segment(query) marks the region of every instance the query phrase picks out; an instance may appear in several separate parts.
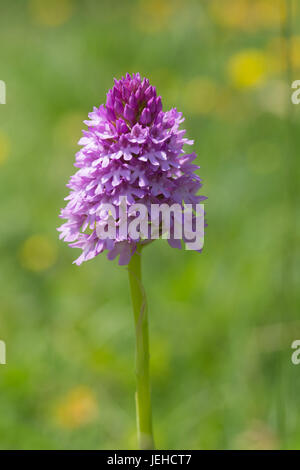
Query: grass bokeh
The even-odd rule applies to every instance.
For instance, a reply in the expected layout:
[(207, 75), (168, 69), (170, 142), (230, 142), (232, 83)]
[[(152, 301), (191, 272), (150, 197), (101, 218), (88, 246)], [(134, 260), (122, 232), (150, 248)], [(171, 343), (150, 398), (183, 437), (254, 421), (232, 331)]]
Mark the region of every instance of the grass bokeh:
[(297, 184), (299, 180), (300, 108), (291, 104), (286, 55), (290, 54), (293, 80), (300, 79), (300, 8), (294, 1), (291, 37), (286, 36), (284, 0), (200, 0), (117, 0), (51, 0), (4, 0), (1, 4), (0, 27), (0, 77), (7, 85), (7, 103), (0, 106), (0, 201), (1, 210), (0, 251), (0, 337), (7, 345), (7, 365), (0, 365), (0, 449), (87, 449), (136, 448), (134, 389), (134, 332), (126, 269), (101, 256), (78, 267), (71, 263), (80, 254), (58, 240), (59, 211), (68, 192), (65, 184), (74, 170), (73, 163), (84, 120), (92, 107), (102, 104), (114, 78), (136, 71), (149, 78), (162, 97), (164, 110), (174, 106), (184, 113), (188, 137), (194, 139), (204, 185), (208, 226), (203, 254), (171, 249), (165, 241), (157, 241), (144, 250), (143, 273), (149, 304), (151, 360), (155, 436), (158, 448), (179, 449), (300, 448), (300, 368), (291, 363), (291, 343), (300, 337), (299, 299), (299, 248), (296, 236), (300, 226), (295, 214), (299, 203)]

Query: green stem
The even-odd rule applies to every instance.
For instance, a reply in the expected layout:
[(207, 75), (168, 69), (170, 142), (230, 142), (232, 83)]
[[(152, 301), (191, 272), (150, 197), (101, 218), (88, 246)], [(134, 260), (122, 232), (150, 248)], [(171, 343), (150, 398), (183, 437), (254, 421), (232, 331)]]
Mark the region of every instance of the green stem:
[(141, 276), (141, 248), (139, 248), (132, 257), (128, 267), (130, 287), (134, 316), (136, 336), (136, 408), (137, 418), (138, 440), (140, 449), (154, 449), (154, 443), (152, 427), (152, 416), (149, 369), (149, 346), (148, 329), (147, 306), (145, 294), (142, 283)]

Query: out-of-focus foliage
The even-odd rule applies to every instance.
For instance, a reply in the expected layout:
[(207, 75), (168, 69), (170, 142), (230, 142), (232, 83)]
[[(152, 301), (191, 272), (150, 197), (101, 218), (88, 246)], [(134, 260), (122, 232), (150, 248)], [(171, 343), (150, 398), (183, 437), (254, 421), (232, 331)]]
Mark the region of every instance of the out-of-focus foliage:
[(7, 344), (7, 365), (0, 365), (0, 448), (18, 449), (105, 448), (136, 448), (134, 397), (134, 333), (126, 269), (100, 256), (78, 268), (71, 263), (79, 254), (57, 239), (58, 213), (68, 189), (64, 187), (71, 172), (84, 117), (94, 106), (102, 103), (114, 77), (137, 71), (149, 78), (163, 98), (164, 110), (174, 106), (185, 113), (189, 138), (194, 138), (204, 184), (208, 225), (203, 254), (170, 249), (165, 241), (157, 241), (145, 250), (143, 269), (149, 305), (154, 423), (158, 448), (300, 448), (300, 368), (291, 363), (291, 342), (300, 338), (299, 300), (299, 254), (297, 250), (299, 158), (299, 109), (290, 103), (290, 85), (286, 68), (286, 52), (290, 52), (293, 69), (292, 80), (300, 79), (300, 13), (293, 1), (293, 40), (283, 39), (284, 0), (254, 0), (163, 0), (127, 1), (67, 0), (2, 0), (0, 20), (0, 77), (7, 85), (7, 105), (0, 105), (0, 196), (1, 212), (0, 245), (1, 254), (0, 337)]

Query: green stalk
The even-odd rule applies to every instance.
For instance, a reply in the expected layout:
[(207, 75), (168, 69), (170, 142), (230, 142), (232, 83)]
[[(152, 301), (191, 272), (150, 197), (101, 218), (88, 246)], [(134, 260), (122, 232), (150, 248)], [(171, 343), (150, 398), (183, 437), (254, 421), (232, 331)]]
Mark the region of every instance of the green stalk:
[(139, 448), (142, 450), (147, 449), (154, 449), (154, 443), (152, 427), (152, 418), (151, 399), (149, 369), (149, 348), (148, 327), (147, 306), (145, 294), (142, 283), (141, 276), (141, 247), (139, 247), (132, 257), (128, 267), (130, 288), (134, 315), (136, 338), (136, 409), (138, 437)]

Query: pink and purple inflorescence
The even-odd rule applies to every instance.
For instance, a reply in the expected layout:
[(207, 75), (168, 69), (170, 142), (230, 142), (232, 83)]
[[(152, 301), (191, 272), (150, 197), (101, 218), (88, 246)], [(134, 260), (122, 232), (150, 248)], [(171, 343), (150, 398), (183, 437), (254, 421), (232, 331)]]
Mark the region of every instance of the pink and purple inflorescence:
[[(84, 121), (89, 130), (84, 130), (79, 143), (82, 147), (76, 155), (75, 166), (80, 169), (71, 177), (67, 185), (71, 190), (66, 207), (61, 210), (60, 217), (68, 220), (59, 228), (60, 236), (73, 247), (82, 248), (82, 253), (75, 262), (79, 266), (83, 261), (90, 260), (107, 249), (109, 260), (119, 255), (119, 264), (128, 264), (132, 255), (135, 251), (138, 243), (147, 243), (147, 239), (139, 240), (133, 239), (129, 236), (117, 236), (115, 240), (98, 238), (96, 226), (106, 221), (108, 215), (101, 212), (101, 206), (108, 203), (118, 207), (122, 197), (126, 196), (128, 208), (135, 203), (142, 203), (150, 209), (151, 204), (196, 204), (206, 198), (196, 194), (202, 185), (200, 178), (195, 172), (199, 167), (192, 163), (196, 157), (195, 153), (187, 153), (182, 149), (185, 144), (192, 145), (193, 142), (184, 137), (186, 131), (178, 129), (184, 120), (181, 113), (174, 109), (163, 112), (161, 98), (145, 77), (142, 81), (139, 73), (114, 81), (114, 87), (107, 93), (106, 104), (94, 109), (89, 115), (89, 120)], [(170, 237), (169, 244), (174, 247), (181, 248), (181, 241)]]

